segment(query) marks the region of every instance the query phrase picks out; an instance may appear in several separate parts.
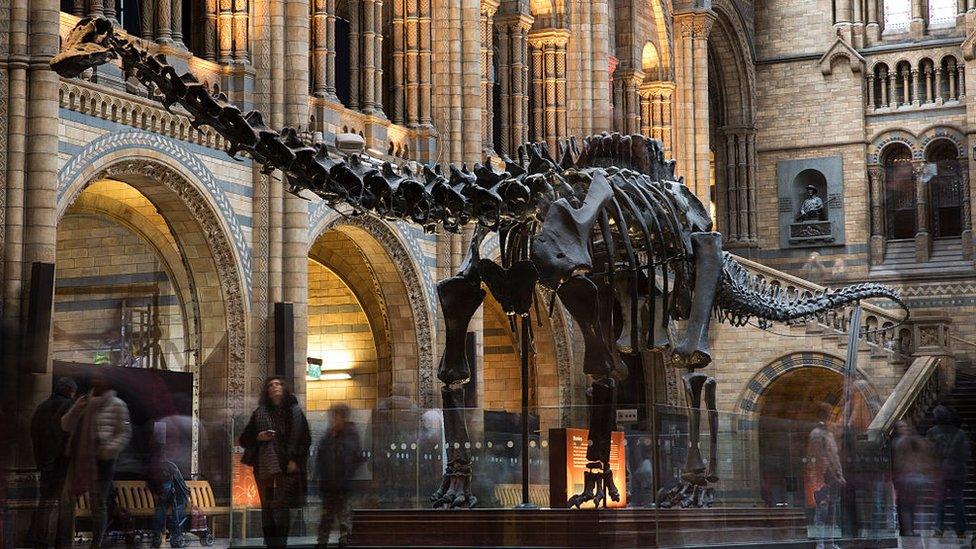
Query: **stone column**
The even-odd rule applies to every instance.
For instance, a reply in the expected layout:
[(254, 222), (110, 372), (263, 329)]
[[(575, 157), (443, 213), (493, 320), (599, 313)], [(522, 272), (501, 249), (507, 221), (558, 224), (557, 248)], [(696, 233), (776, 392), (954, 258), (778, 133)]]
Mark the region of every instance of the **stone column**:
[(103, 0), (103, 15), (115, 24), (118, 24), (116, 7), (115, 0)]
[[(186, 47), (183, 42), (182, 27), (183, 21), (182, 4), (182, 0), (171, 0), (171, 17), (172, 39), (175, 45), (182, 48)], [(115, 0), (106, 0), (109, 5), (113, 4)]]
[(893, 108), (895, 102), (893, 98), (894, 95), (891, 88), (891, 75), (887, 69), (883, 69), (882, 74), (883, 105), (889, 108)]
[(964, 100), (966, 95), (965, 74), (965, 65), (961, 63), (957, 63), (958, 87), (958, 98), (960, 102)]
[(963, 210), (962, 214), (963, 228), (961, 236), (962, 242), (962, 251), (965, 259), (972, 260), (974, 255), (972, 221), (972, 209), (969, 168), (969, 163), (967, 159), (960, 159), (959, 166), (963, 190)]
[(419, 0), (418, 5), (417, 30), (419, 49), (418, 57), (417, 100), (419, 107), (419, 126), (429, 129), (432, 125), (431, 87), (432, 83), (432, 24), (430, 0)]
[(923, 36), (926, 30), (926, 21), (924, 15), (924, 8), (925, 10), (924, 0), (911, 0), (911, 13), (910, 32), (913, 37), (919, 38)]
[(949, 84), (949, 99), (958, 99), (957, 92), (956, 82), (957, 78), (956, 66), (954, 64), (950, 63), (947, 68), (947, 76)]
[(232, 62), (234, 57), (234, 0), (220, 0), (219, 8), (217, 32), (219, 47), (219, 59), (222, 64), (228, 64)]
[(621, 71), (618, 78), (620, 82), (622, 103), (620, 107), (621, 112), (620, 116), (622, 121), (621, 132), (628, 134), (632, 134), (641, 133), (641, 105), (640, 90), (646, 75), (641, 71), (633, 69), (628, 70)]
[(362, 28), (361, 51), (361, 62), (362, 66), (360, 88), (362, 101), (360, 110), (367, 114), (372, 114), (376, 109), (375, 83), (377, 66), (382, 60), (376, 58), (374, 44), (377, 32), (374, 7), (376, 0), (361, 0), (361, 20)]
[(643, 82), (640, 88), (640, 94), (643, 106), (646, 97), (647, 106), (646, 110), (642, 108), (641, 119), (641, 133), (648, 137), (660, 140), (668, 157), (670, 152), (672, 144), (671, 111), (672, 107), (671, 100), (674, 89), (674, 83), (666, 81)]
[(935, 91), (935, 101), (938, 106), (944, 103), (944, 99), (942, 95), (942, 82), (943, 72), (941, 66), (936, 66), (935, 71), (936, 78)]
[[(296, 393), (304, 395), (305, 376), (304, 372), (307, 356), (307, 329), (308, 217), (308, 202), (290, 193), (283, 193), (283, 222), (282, 277), (284, 301), (294, 303), (294, 367), (295, 377), (291, 381)], [(309, 50), (309, 0), (285, 0), (284, 40), (285, 54), (285, 91), (284, 100), (285, 124), (295, 128), (307, 126), (309, 118), (308, 84)]]
[(382, 0), (375, 0), (373, 7), (373, 20), (374, 30), (372, 46), (375, 66), (373, 78), (373, 93), (374, 101), (372, 114), (381, 118), (385, 118), (385, 114), (383, 110), (383, 37), (382, 29), (383, 23), (383, 4)]
[(494, 152), (494, 144), (493, 125), (494, 115), (493, 108), (494, 99), (493, 95), (494, 87), (493, 18), (499, 6), (498, 0), (481, 0), (481, 69), (482, 105), (481, 113), (482, 127), (482, 150)]
[(866, 33), (868, 41), (873, 43), (879, 41), (881, 32), (880, 27), (878, 14), (879, 12), (879, 0), (867, 0), (867, 18)]
[(917, 231), (915, 237), (916, 261), (920, 262), (924, 262), (928, 260), (930, 256), (931, 244), (931, 238), (929, 230), (929, 207), (927, 187), (927, 182), (923, 180), (924, 168), (926, 163), (923, 161), (913, 161), (913, 174), (916, 187), (916, 201)]
[(392, 102), (392, 112), (387, 113), (395, 124), (404, 124), (406, 118), (405, 107), (405, 66), (408, 47), (406, 43), (406, 28), (409, 8), (403, 0), (397, 0), (392, 3), (391, 43), (387, 45), (392, 51), (392, 74), (387, 75), (391, 82)]
[(311, 30), (312, 40), (312, 54), (313, 79), (312, 92), (315, 97), (324, 98), (328, 96), (328, 59), (329, 55), (328, 40), (330, 17), (328, 9), (329, 0), (312, 0)]
[(567, 137), (566, 85), (566, 47), (570, 33), (564, 29), (544, 29), (530, 32), (529, 42), (533, 49), (533, 66), (536, 102), (534, 115), (536, 139), (546, 141), (554, 155), (557, 150), (557, 140)]
[(358, 110), (363, 103), (360, 96), (360, 31), (361, 25), (360, 16), (361, 4), (357, 1), (349, 4), (349, 21), (350, 25), (349, 40), (349, 103), (347, 107), (352, 110)]
[(912, 99), (911, 103), (916, 107), (920, 105), (918, 79), (919, 74), (917, 69), (913, 68), (910, 71), (912, 95), (911, 99)]
[(677, 173), (685, 175), (685, 182), (707, 207), (710, 200), (710, 179), (709, 116), (708, 92), (707, 41), (715, 16), (711, 11), (695, 11), (675, 14), (675, 64), (676, 74), (675, 103), (676, 107), (674, 124), (676, 141), (673, 149), (677, 160)]
[(104, 13), (102, 0), (88, 0), (88, 10), (87, 12), (88, 16), (95, 17), (102, 16)]
[(903, 89), (902, 90), (902, 105), (907, 105), (911, 104), (911, 85), (910, 81), (911, 77), (911, 70), (909, 69), (907, 70), (903, 70), (899, 73), (901, 77)]
[(884, 185), (884, 168), (879, 165), (873, 165), (868, 167), (869, 188), (871, 201), (870, 206), (870, 256), (873, 265), (879, 265), (884, 261), (885, 248), (884, 215), (883, 203), (884, 199), (883, 193)]
[(248, 0), (234, 0), (233, 9), (233, 58), (235, 63), (244, 63), (248, 61), (249, 57), (248, 51), (249, 47), (249, 13)]
[(162, 44), (168, 43), (172, 41), (171, 17), (172, 11), (170, 0), (156, 0), (156, 29), (155, 31), (156, 41)]
[(611, 126), (610, 113), (611, 106), (610, 99), (611, 87), (610, 82), (616, 63), (609, 50), (610, 34), (615, 30), (608, 28), (609, 18), (609, 6), (607, 0), (590, 0), (591, 5), (590, 16), (591, 39), (592, 104), (588, 107), (591, 111), (591, 125), (589, 129), (590, 134), (609, 130)]
[(534, 19), (526, 14), (496, 15), (495, 26), (499, 35), (499, 57), (498, 61), (500, 86), (501, 120), (501, 136), (502, 152), (514, 156), (518, 148), (529, 140), (528, 129), (529, 114), (528, 101), (529, 70), (528, 65), (528, 33)]
[(155, 4), (155, 0), (144, 0), (141, 6), (141, 36), (148, 41), (154, 39), (154, 24)]
[(872, 73), (867, 76), (868, 98), (868, 107), (869, 111), (873, 111), (875, 108), (875, 102), (874, 77)]
[(203, 31), (203, 57), (210, 61), (217, 61), (217, 42), (218, 0), (206, 0), (204, 28)]
[(926, 67), (925, 71), (926, 87), (926, 103), (934, 103), (933, 84), (933, 72), (931, 67)]
[(87, 0), (73, 0), (72, 13), (77, 16), (82, 17), (86, 15), (86, 10)]

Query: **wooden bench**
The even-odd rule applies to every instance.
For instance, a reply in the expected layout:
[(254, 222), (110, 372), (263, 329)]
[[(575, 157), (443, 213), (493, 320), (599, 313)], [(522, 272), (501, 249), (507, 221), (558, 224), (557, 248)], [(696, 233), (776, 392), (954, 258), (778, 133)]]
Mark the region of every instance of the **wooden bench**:
[[(513, 508), (522, 503), (522, 488), (521, 484), (497, 484), (494, 488), (494, 493), (495, 497), (503, 508)], [(546, 508), (550, 507), (549, 490), (549, 484), (529, 484), (529, 496), (530, 502), (538, 506)]]
[[(155, 512), (155, 499), (146, 481), (114, 481), (115, 495), (115, 502), (117, 507), (124, 510), (132, 517), (152, 517)], [(230, 507), (217, 505), (215, 496), (209, 481), (203, 480), (191, 480), (186, 482), (190, 491), (190, 508), (197, 508), (210, 518), (221, 516), (229, 516)], [(90, 518), (92, 509), (90, 496), (87, 492), (78, 496), (76, 500), (75, 513), (75, 518)]]

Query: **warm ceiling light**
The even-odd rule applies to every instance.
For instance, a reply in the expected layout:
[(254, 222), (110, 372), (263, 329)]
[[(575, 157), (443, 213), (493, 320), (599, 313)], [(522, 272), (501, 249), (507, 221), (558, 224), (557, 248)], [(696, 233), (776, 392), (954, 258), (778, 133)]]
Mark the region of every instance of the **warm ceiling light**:
[(351, 374), (347, 373), (322, 373), (319, 379), (325, 381), (331, 381), (348, 380), (352, 379)]

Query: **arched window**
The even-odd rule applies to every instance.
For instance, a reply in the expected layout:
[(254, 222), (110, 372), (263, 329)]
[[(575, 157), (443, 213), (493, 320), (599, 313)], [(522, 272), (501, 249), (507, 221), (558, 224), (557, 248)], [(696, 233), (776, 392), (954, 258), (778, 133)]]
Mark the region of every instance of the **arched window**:
[(959, 69), (961, 66), (953, 56), (949, 55), (944, 57), (941, 62), (941, 81), (940, 85), (941, 91), (941, 95), (946, 101), (959, 99), (960, 90), (959, 81)]
[(911, 16), (911, 0), (886, 0), (884, 3), (884, 34), (895, 34), (909, 31)]
[(920, 61), (918, 74), (919, 82), (919, 99), (922, 104), (935, 102), (934, 77), (934, 64), (931, 59), (925, 58)]
[(896, 67), (896, 73), (892, 75), (894, 96), (891, 102), (894, 105), (910, 105), (914, 99), (912, 95), (912, 81), (911, 66), (908, 61), (900, 61)]
[(891, 102), (891, 91), (889, 77), (889, 69), (887, 65), (883, 63), (877, 63), (874, 68), (874, 81), (873, 79), (875, 108), (881, 108), (888, 107)]
[(957, 149), (951, 141), (939, 140), (929, 146), (927, 153), (928, 168), (922, 178), (928, 177), (928, 187), (930, 207), (930, 226), (934, 238), (960, 236), (962, 232), (962, 219), (963, 187)]
[(888, 239), (909, 239), (914, 238), (917, 231), (916, 200), (911, 151), (905, 145), (895, 144), (885, 151), (883, 162), (885, 169), (885, 204), (887, 235)]
[(928, 27), (932, 29), (947, 28), (954, 27), (956, 23), (956, 10), (957, 12), (956, 0), (928, 0), (928, 6), (929, 16)]

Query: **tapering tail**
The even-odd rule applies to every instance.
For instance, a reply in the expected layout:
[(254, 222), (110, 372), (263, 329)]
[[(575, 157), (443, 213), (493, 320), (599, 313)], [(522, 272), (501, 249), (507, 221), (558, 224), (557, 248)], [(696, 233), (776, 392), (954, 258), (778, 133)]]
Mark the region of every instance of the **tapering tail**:
[(720, 319), (733, 325), (744, 325), (752, 318), (786, 323), (810, 319), (829, 310), (841, 308), (869, 298), (886, 298), (898, 304), (906, 313), (902, 323), (908, 319), (909, 309), (892, 288), (877, 283), (864, 283), (847, 286), (834, 290), (823, 290), (812, 295), (795, 293), (791, 295), (786, 288), (771, 284), (759, 278), (741, 265), (727, 252), (724, 256), (722, 279), (716, 296), (715, 311)]

